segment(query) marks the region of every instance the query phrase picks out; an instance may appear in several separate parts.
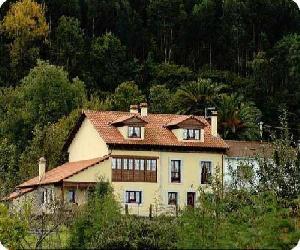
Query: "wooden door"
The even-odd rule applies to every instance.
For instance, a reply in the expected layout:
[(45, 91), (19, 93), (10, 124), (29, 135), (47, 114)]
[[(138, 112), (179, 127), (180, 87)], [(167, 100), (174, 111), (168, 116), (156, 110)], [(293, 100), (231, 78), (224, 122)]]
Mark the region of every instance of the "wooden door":
[(187, 195), (187, 206), (192, 207), (196, 206), (195, 205), (195, 192), (188, 192)]

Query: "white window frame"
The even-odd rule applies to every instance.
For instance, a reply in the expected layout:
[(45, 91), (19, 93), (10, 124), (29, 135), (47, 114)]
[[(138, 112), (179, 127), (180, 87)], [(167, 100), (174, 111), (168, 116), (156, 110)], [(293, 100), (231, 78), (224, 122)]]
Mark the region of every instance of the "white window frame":
[[(128, 132), (127, 137), (130, 139), (141, 139), (142, 137), (142, 127), (140, 126), (128, 126)], [(138, 135), (136, 136), (132, 136), (134, 130), (135, 130), (138, 129), (139, 133), (135, 133)]]
[[(184, 142), (185, 141), (201, 141), (202, 139), (202, 135), (201, 130), (203, 129), (199, 128), (183, 128), (183, 134), (182, 134)], [(199, 139), (193, 138), (191, 139), (187, 138), (188, 132), (191, 130), (193, 130), (193, 134), (197, 135), (195, 133), (196, 129), (199, 133), (198, 136), (199, 134)]]

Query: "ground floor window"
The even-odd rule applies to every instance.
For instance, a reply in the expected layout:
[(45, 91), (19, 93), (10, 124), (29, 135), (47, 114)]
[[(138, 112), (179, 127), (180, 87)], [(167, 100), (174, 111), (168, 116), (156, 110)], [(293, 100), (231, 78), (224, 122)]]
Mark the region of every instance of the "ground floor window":
[(168, 205), (178, 205), (178, 193), (176, 192), (168, 192)]
[(71, 203), (75, 203), (75, 190), (69, 190), (68, 193), (68, 202)]
[(125, 202), (128, 203), (132, 203), (141, 204), (142, 202), (142, 192), (140, 191), (126, 191), (126, 198)]
[(48, 204), (52, 202), (53, 202), (54, 198), (54, 194), (52, 189), (44, 189), (41, 193), (41, 204)]

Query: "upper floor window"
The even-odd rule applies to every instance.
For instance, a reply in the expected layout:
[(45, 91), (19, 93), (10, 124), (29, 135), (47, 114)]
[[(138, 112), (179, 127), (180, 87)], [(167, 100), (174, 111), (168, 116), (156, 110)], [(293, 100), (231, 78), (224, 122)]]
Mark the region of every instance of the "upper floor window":
[(201, 184), (211, 184), (212, 168), (212, 163), (209, 161), (202, 161), (201, 164)]
[(178, 203), (178, 193), (176, 192), (168, 192), (168, 205), (177, 205)]
[(175, 182), (180, 183), (181, 181), (181, 161), (179, 160), (171, 160), (171, 182)]
[(129, 126), (128, 129), (128, 138), (141, 138), (141, 127), (139, 127)]
[(138, 204), (142, 203), (142, 192), (140, 191), (126, 191), (126, 203), (134, 203)]
[(200, 129), (184, 129), (183, 132), (183, 139), (186, 140), (200, 140)]
[(132, 182), (130, 181), (139, 182), (157, 182), (157, 159), (138, 158), (132, 157), (128, 158), (124, 156), (119, 158), (112, 158), (112, 181), (119, 181)]

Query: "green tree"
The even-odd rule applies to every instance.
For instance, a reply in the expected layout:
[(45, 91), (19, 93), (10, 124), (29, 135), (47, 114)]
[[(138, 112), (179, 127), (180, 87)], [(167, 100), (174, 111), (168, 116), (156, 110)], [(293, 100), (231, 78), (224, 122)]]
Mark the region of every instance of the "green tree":
[(151, 0), (147, 7), (148, 20), (155, 42), (155, 47), (158, 51), (157, 55), (161, 59), (166, 63), (170, 63), (174, 57), (173, 54), (175, 54), (174, 50), (176, 49), (175, 45), (175, 41), (178, 37), (182, 26), (184, 22), (187, 17), (187, 14), (185, 10), (184, 1), (180, 0), (175, 0), (171, 1), (165, 0)]
[(9, 141), (5, 138), (0, 140), (0, 180), (2, 184), (1, 183), (0, 192), (0, 197), (3, 197), (13, 190), (18, 181), (18, 157), (17, 150), (16, 146), (8, 142)]
[(153, 84), (159, 84), (163, 85), (164, 84), (169, 88), (173, 90), (187, 82), (192, 80), (194, 79), (194, 75), (192, 71), (188, 68), (184, 66), (173, 64), (161, 63), (163, 64), (159, 64), (153, 68), (153, 72), (152, 81)]
[(150, 109), (152, 113), (172, 113), (175, 111), (174, 106), (174, 96), (168, 88), (164, 85), (155, 85), (150, 88), (149, 99), (150, 105)]
[(13, 99), (11, 103), (8, 103), (7, 111), (4, 117), (5, 119), (1, 121), (0, 126), (4, 134), (10, 139), (19, 147), (24, 149), (28, 142), (32, 137), (32, 132), (35, 127), (43, 127), (50, 123), (58, 121), (62, 117), (70, 113), (73, 109), (81, 107), (85, 99), (85, 91), (83, 83), (79, 80), (75, 79), (71, 82), (69, 81), (67, 73), (61, 68), (42, 61), (39, 61), (37, 66), (31, 70), (29, 74), (22, 81), (21, 85), (15, 90)]
[(134, 82), (123, 82), (123, 83), (119, 85), (116, 89), (114, 94), (111, 97), (112, 106), (114, 110), (117, 110), (128, 111), (131, 104), (139, 104), (144, 101), (145, 101), (145, 97)]
[(56, 167), (68, 161), (67, 155), (64, 151), (64, 145), (67, 138), (71, 130), (74, 126), (79, 116), (80, 110), (74, 110), (68, 115), (61, 118), (55, 123), (51, 123), (46, 126), (42, 127), (37, 126), (34, 128), (33, 137), (29, 144), (20, 155), (19, 164), (19, 175), (24, 179), (37, 175), (37, 169), (36, 165), (40, 157), (44, 156), (47, 161), (47, 167), (49, 171), (52, 167)]
[(134, 62), (127, 59), (126, 50), (125, 46), (122, 45), (120, 40), (115, 36), (111, 33), (106, 33), (100, 37), (93, 39), (90, 50), (90, 60), (88, 72), (92, 79), (88, 82), (88, 86), (91, 91), (98, 91), (102, 90), (109, 91), (113, 90), (122, 82), (126, 80), (130, 80), (132, 71), (132, 68), (134, 72)]
[(176, 91), (175, 98), (175, 102), (178, 106), (178, 110), (182, 113), (187, 114), (204, 114), (205, 108), (215, 104), (215, 102), (220, 95), (221, 90), (223, 87), (223, 85), (218, 85), (210, 80), (208, 79), (198, 79), (198, 81), (188, 83), (182, 86)]
[(263, 190), (270, 190), (277, 193), (277, 195), (282, 201), (285, 206), (293, 206), (293, 202), (299, 198), (300, 190), (300, 153), (299, 149), (291, 148), (292, 142), (292, 137), (289, 130), (287, 120), (287, 112), (284, 108), (280, 117), (280, 124), (282, 129), (278, 137), (276, 137), (272, 145), (274, 151), (272, 156), (266, 156), (261, 159), (258, 174), (260, 181), (260, 188)]
[(221, 182), (214, 179), (211, 192), (206, 192), (202, 189), (199, 196), (199, 207), (192, 209), (186, 208), (179, 219), (179, 227), (177, 248), (184, 249), (195, 249), (228, 248), (232, 249), (251, 248), (290, 248), (296, 245), (300, 233), (295, 224), (294, 220), (288, 210), (281, 207), (280, 203), (277, 199), (276, 193), (267, 191), (261, 192), (255, 192), (251, 189), (230, 187), (224, 193)]
[(82, 57), (84, 53), (84, 33), (80, 26), (79, 20), (75, 18), (62, 16), (59, 20), (58, 26), (55, 31), (55, 36), (52, 48), (54, 60), (56, 64), (64, 66), (66, 70), (70, 73), (71, 76), (78, 76), (83, 67), (82, 62)]
[(29, 228), (28, 222), (21, 213), (19, 216), (11, 214), (6, 206), (2, 204), (0, 204), (0, 236), (1, 242), (4, 246), (9, 248), (12, 249), (20, 249), (28, 247), (26, 244), (25, 238), (28, 236)]
[(261, 114), (260, 110), (256, 107), (253, 103), (245, 101), (242, 97), (235, 95), (222, 95), (222, 96), (217, 103), (218, 117), (220, 132), (223, 138), (230, 139), (237, 139), (254, 140), (259, 138), (259, 126), (258, 124), (260, 120)]
[(90, 197), (87, 204), (82, 206), (76, 216), (70, 229), (69, 247), (73, 249), (105, 248), (109, 246), (113, 246), (114, 242), (118, 240), (120, 225), (121, 216), (120, 205), (114, 198), (111, 187), (109, 183), (102, 180), (96, 185), (94, 192), (90, 192)]

